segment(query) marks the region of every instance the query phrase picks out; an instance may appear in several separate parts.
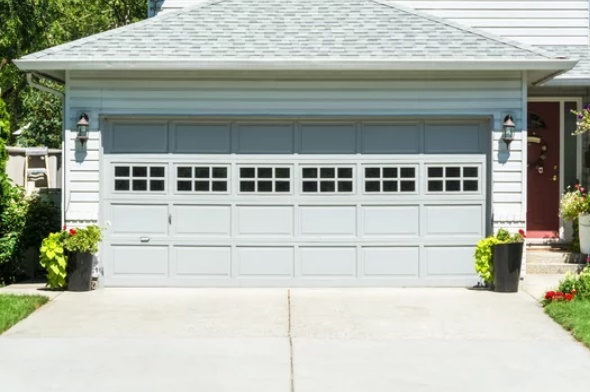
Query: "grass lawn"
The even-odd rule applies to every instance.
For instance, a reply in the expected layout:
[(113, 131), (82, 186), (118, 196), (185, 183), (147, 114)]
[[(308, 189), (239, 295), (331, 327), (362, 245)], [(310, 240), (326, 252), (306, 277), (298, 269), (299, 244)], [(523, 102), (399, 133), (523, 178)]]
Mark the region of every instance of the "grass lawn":
[(0, 334), (1, 334), (26, 317), (47, 302), (49, 298), (43, 296), (0, 294)]
[(565, 302), (562, 301), (549, 303), (545, 308), (547, 314), (566, 329), (572, 332), (573, 336), (590, 348), (590, 301), (586, 301), (578, 300), (579, 301)]

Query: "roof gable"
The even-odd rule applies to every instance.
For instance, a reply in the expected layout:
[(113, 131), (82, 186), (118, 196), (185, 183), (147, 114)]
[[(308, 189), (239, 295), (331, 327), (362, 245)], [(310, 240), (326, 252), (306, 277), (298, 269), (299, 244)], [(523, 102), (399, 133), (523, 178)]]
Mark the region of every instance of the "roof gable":
[(70, 63), (85, 63), (92, 69), (102, 62), (114, 69), (141, 63), (166, 63), (189, 68), (200, 62), (218, 65), (238, 61), (242, 70), (248, 63), (269, 65), (279, 60), (284, 63), (313, 62), (317, 64), (334, 64), (382, 62), (384, 70), (387, 64), (465, 62), (539, 61), (554, 60), (553, 56), (544, 50), (503, 39), (382, 0), (213, 0), (107, 32), (102, 33), (26, 56), (16, 63), (23, 69), (34, 69), (34, 63), (59, 63), (65, 70)]

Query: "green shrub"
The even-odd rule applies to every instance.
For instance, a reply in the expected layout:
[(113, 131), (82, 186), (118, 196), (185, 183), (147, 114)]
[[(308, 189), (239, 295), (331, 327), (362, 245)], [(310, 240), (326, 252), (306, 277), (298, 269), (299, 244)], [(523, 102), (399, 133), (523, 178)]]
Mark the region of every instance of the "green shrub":
[(559, 292), (567, 293), (571, 292), (575, 290), (577, 298), (582, 299), (590, 299), (590, 265), (586, 265), (583, 270), (579, 273), (567, 273), (565, 277), (559, 284), (557, 290)]
[(98, 251), (98, 247), (102, 239), (102, 233), (100, 228), (94, 224), (85, 228), (75, 229), (74, 227), (68, 230), (65, 226), (62, 231), (49, 234), (43, 241), (40, 250), (40, 265), (47, 270), (48, 287), (58, 289), (64, 288), (67, 284), (67, 276), (68, 254), (72, 252), (86, 252), (94, 254)]
[(3, 206), (0, 216), (0, 283), (6, 284), (18, 281), (24, 272), (23, 259), (23, 254), (30, 247), (39, 248), (42, 240), (49, 233), (58, 229), (60, 224), (59, 207), (50, 201), (46, 201), (38, 195), (26, 196), (24, 189), (20, 187), (10, 186), (5, 192), (2, 202)]

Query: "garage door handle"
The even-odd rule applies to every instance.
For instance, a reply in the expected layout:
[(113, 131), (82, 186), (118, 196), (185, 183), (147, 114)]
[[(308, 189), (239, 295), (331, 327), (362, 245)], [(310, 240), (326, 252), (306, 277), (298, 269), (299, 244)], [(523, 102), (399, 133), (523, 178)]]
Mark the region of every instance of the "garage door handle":
[(169, 224), (173, 223), (172, 222), (172, 216), (170, 213), (168, 219), (169, 220)]
[(140, 237), (140, 241), (143, 243), (146, 243), (150, 241), (150, 237)]

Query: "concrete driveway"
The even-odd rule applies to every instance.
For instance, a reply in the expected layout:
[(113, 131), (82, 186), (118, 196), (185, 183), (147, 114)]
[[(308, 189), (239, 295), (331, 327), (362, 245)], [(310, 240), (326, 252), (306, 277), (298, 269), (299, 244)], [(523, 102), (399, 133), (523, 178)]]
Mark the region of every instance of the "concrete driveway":
[(585, 390), (590, 383), (590, 353), (544, 315), (534, 299), (525, 293), (505, 294), (455, 289), (106, 289), (88, 293), (64, 293), (27, 319), (0, 337), (0, 388), (2, 392), (31, 391), (223, 391), (322, 392), (437, 391), (528, 391)]

